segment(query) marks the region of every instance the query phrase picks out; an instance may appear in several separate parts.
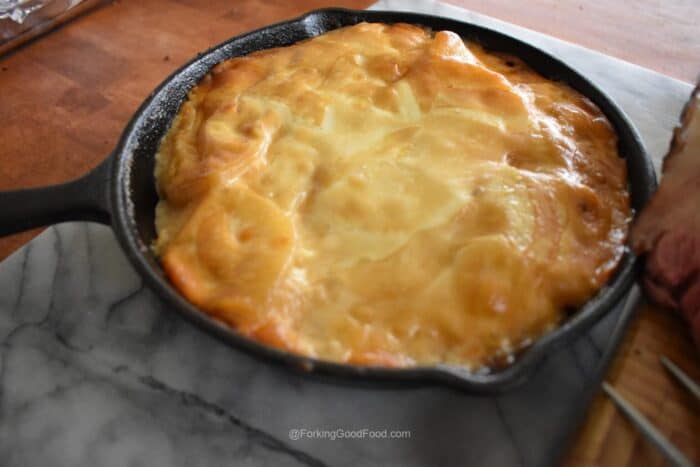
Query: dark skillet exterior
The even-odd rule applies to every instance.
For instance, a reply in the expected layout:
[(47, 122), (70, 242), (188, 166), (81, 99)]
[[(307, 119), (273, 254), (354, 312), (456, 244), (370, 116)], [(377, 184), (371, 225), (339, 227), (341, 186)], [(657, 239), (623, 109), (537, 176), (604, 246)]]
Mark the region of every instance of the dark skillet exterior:
[(206, 331), (251, 354), (311, 373), (355, 383), (378, 381), (389, 383), (440, 383), (476, 392), (504, 391), (524, 382), (547, 354), (573, 341), (618, 304), (634, 281), (636, 261), (630, 251), (625, 254), (615, 275), (597, 295), (567, 319), (560, 327), (539, 339), (517, 357), (511, 365), (487, 374), (473, 374), (459, 368), (448, 366), (401, 368), (364, 367), (320, 361), (269, 347), (247, 338), (199, 310), (183, 298), (168, 281), (149, 246), (155, 238), (154, 211), (158, 198), (155, 190), (154, 163), (159, 143), (190, 89), (218, 62), (262, 49), (289, 45), (340, 27), (362, 22), (411, 23), (437, 30), (452, 30), (468, 40), (477, 41), (490, 50), (516, 55), (545, 77), (565, 82), (594, 102), (605, 114), (615, 128), (619, 138), (619, 149), (627, 164), (632, 205), (637, 212), (645, 205), (656, 185), (653, 167), (638, 134), (621, 109), (589, 81), (560, 61), (531, 46), (493, 30), (445, 18), (409, 13), (326, 9), (311, 12), (296, 19), (266, 27), (231, 39), (199, 55), (174, 73), (157, 88), (143, 104), (125, 130), (112, 157), (95, 172), (108, 180), (108, 199), (103, 204), (111, 213), (111, 222), (119, 240), (129, 259), (150, 286), (173, 308)]

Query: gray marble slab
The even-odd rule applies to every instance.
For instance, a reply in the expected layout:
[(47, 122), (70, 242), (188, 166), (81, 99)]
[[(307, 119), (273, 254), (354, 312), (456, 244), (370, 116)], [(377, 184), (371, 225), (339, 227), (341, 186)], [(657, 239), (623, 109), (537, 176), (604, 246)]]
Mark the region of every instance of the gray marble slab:
[[(587, 385), (596, 381), (603, 355), (621, 315), (619, 310), (605, 318), (586, 337), (549, 357), (531, 382), (514, 392), (499, 396), (475, 396), (437, 387), (383, 389), (350, 387), (323, 383), (260, 362), (230, 348), (181, 320), (149, 292), (124, 258), (109, 228), (93, 224), (73, 223), (54, 226), (0, 264), (0, 466), (113, 466), (326, 465), (330, 466), (515, 465), (548, 465), (556, 461), (553, 454), (566, 440)], [(495, 28), (525, 39), (565, 59), (593, 79), (624, 107), (637, 125), (653, 155), (659, 160), (690, 86), (642, 68), (534, 32), (450, 6), (429, 2), (381, 1), (374, 8), (412, 10), (459, 18)], [(326, 439), (289, 436), (291, 430), (410, 430), (410, 439)]]

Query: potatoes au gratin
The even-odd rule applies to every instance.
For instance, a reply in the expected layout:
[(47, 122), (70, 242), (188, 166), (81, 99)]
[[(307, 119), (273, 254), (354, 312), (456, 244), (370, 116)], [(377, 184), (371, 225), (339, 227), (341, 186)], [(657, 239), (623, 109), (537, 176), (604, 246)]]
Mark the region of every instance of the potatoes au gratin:
[(397, 367), (454, 363), (478, 371), (513, 353), (558, 325), (567, 313), (589, 300), (609, 278), (622, 256), (631, 214), (624, 161), (618, 153), (616, 133), (598, 108), (567, 85), (543, 78), (516, 57), (491, 52), (448, 31), (432, 32), (412, 25), (363, 23), (282, 48), (265, 50), (219, 63), (189, 94), (157, 152), (156, 176), (160, 199), (156, 214), (157, 239), (154, 248), (170, 281), (193, 304), (247, 336), (268, 345), (319, 359), (353, 364)]

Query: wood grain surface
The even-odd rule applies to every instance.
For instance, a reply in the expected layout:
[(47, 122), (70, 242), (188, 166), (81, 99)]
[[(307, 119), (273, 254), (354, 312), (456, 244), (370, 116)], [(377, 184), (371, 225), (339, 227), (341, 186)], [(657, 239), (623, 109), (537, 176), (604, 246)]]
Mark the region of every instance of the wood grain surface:
[[(195, 0), (122, 0), (108, 4), (0, 58), (0, 190), (46, 185), (75, 178), (102, 161), (114, 146), (127, 121), (144, 98), (160, 81), (191, 56), (229, 37), (316, 8), (331, 6), (363, 8), (372, 3), (367, 0), (304, 0), (289, 2), (282, 0), (199, 1)], [(507, 0), (450, 0), (457, 5), (613, 55), (688, 82), (693, 81), (700, 70), (700, 42), (697, 25), (700, 20), (700, 3), (696, 0), (559, 1), (555, 0), (531, 0), (526, 3)], [(646, 305), (641, 308), (606, 379), (641, 410), (695, 462), (700, 463), (700, 406), (664, 371), (657, 358), (664, 353), (700, 382), (700, 363), (682, 322), (670, 313)], [(661, 466), (664, 460), (616, 410), (608, 400), (599, 396), (589, 413), (588, 419), (562, 463), (572, 466)], [(1, 259), (36, 235), (37, 230), (0, 240)]]

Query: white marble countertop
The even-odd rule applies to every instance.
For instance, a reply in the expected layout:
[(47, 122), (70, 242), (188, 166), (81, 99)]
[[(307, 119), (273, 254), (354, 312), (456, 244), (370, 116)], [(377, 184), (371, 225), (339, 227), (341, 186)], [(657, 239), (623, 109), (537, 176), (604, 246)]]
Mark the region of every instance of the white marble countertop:
[[(437, 387), (381, 389), (342, 386), (316, 381), (257, 360), (227, 346), (180, 319), (147, 290), (127, 262), (108, 227), (73, 222), (50, 228), (0, 265), (0, 466), (99, 466), (326, 465), (330, 466), (509, 465), (545, 465), (553, 462), (552, 449), (564, 444), (574, 405), (597, 368), (618, 314), (612, 313), (575, 344), (550, 356), (530, 383), (513, 392), (498, 396), (477, 396)], [(642, 68), (546, 36), (450, 6), (429, 2), (382, 1), (376, 6), (382, 9), (412, 9), (486, 25), (525, 39), (564, 59), (592, 79), (621, 104), (640, 130), (651, 153), (659, 162), (690, 86)], [(398, 439), (373, 439), (364, 430), (408, 430), (411, 436)], [(315, 430), (336, 430), (366, 438), (324, 439), (313, 436)], [(289, 434), (299, 429), (300, 440)]]

